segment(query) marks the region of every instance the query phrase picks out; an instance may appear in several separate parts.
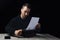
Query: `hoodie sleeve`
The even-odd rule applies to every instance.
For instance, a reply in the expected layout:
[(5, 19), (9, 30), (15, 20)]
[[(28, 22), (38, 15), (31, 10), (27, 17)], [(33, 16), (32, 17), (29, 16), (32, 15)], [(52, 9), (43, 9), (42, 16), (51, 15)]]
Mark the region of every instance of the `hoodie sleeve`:
[(15, 27), (16, 22), (13, 18), (7, 25), (5, 28), (6, 33), (11, 34), (9, 35), (14, 35), (14, 32), (16, 28)]

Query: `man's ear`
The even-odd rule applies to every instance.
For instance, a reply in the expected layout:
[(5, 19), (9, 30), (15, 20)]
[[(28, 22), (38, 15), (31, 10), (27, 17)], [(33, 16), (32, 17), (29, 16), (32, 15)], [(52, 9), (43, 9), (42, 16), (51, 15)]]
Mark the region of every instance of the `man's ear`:
[(22, 12), (22, 9), (21, 10)]

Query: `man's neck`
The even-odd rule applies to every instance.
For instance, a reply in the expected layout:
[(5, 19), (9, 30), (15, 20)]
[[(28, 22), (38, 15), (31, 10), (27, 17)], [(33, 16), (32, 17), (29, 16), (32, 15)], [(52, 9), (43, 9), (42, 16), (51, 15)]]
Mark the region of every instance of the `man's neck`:
[(26, 17), (22, 15), (20, 15), (21, 19), (25, 19)]

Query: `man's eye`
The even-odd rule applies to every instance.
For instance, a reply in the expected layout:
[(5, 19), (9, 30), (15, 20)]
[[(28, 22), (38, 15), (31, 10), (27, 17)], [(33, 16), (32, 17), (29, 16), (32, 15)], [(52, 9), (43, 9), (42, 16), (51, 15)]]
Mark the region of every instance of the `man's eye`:
[(25, 12), (27, 12), (26, 10)]

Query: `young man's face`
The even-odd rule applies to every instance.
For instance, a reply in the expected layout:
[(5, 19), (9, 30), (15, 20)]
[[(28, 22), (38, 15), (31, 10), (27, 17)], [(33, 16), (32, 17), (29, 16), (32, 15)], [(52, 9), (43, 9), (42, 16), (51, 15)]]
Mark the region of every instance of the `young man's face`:
[(23, 8), (21, 10), (21, 14), (25, 17), (29, 15), (30, 11), (30, 10), (27, 6), (23, 6)]

